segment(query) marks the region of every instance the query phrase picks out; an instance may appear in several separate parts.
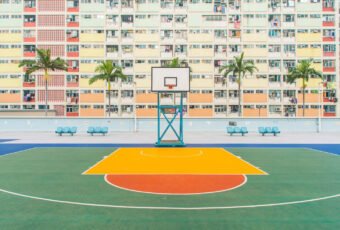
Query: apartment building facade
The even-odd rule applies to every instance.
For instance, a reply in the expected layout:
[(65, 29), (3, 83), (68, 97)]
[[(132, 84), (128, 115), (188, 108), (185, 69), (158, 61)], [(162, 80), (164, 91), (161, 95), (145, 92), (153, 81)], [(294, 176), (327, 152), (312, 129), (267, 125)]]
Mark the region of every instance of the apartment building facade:
[[(48, 99), (49, 109), (55, 111), (56, 116), (67, 117), (105, 117), (110, 108), (112, 117), (156, 117), (156, 95), (150, 91), (151, 66), (162, 66), (175, 57), (186, 60), (192, 69), (191, 91), (185, 97), (185, 117), (238, 117), (238, 99), (241, 94), (242, 117), (302, 117), (302, 81), (291, 84), (286, 83), (288, 69), (296, 65), (300, 60), (313, 58), (313, 67), (323, 72), (324, 80), (310, 78), (306, 91), (305, 117), (340, 117), (339, 91), (339, 17), (340, 3), (335, 0), (0, 0), (0, 110), (44, 110), (45, 93), (42, 73), (26, 76), (23, 68), (18, 67), (19, 60), (36, 58), (36, 48), (50, 49), (53, 57), (60, 57), (67, 60), (69, 67), (67, 72), (52, 72), (49, 82)], [(109, 109), (107, 88), (104, 82), (97, 82), (89, 86), (88, 80), (94, 75), (94, 68), (103, 60), (110, 60), (124, 67), (124, 72), (128, 77), (126, 81), (113, 83), (113, 89), (110, 93), (112, 104)], [(243, 79), (241, 92), (239, 93), (235, 75), (224, 79), (219, 72), (219, 68), (244, 51), (246, 60), (252, 60), (259, 69), (253, 76), (247, 76)], [(162, 94), (162, 102), (172, 104), (175, 99), (169, 94)]]

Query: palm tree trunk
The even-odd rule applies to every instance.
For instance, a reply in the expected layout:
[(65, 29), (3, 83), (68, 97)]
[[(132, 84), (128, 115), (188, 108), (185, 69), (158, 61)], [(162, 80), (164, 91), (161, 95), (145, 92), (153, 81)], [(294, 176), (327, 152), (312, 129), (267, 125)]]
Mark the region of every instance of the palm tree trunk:
[(303, 117), (305, 117), (305, 80), (303, 77)]
[(48, 73), (46, 69), (45, 71), (45, 117), (47, 117), (48, 109)]
[(109, 102), (109, 108), (108, 112), (109, 118), (111, 115), (111, 95), (110, 90), (111, 92), (111, 85), (109, 81), (108, 84), (108, 95), (109, 99), (108, 97), (109, 101), (108, 104)]
[(238, 105), (238, 109), (239, 117), (243, 116), (242, 115), (241, 108), (241, 73), (239, 73), (238, 86), (239, 96)]

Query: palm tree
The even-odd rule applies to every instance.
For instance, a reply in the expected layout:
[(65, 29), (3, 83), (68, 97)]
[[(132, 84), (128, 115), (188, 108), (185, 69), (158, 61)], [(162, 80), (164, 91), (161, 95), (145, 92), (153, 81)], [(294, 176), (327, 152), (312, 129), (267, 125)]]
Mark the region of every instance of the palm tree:
[(290, 69), (288, 75), (287, 82), (291, 84), (296, 82), (296, 80), (301, 79), (302, 79), (303, 100), (303, 118), (305, 115), (305, 90), (307, 86), (307, 82), (308, 82), (310, 77), (313, 76), (313, 77), (322, 78), (322, 73), (316, 70), (312, 67), (312, 59), (308, 60), (302, 60), (297, 66)]
[[(173, 58), (170, 62), (165, 64), (165, 67), (172, 68), (176, 68), (185, 67), (189, 68), (189, 73), (193, 72), (192, 71), (192, 70), (187, 61), (183, 60), (179, 60), (178, 56), (177, 58)], [(175, 94), (173, 94), (173, 100), (174, 104), (176, 103), (175, 96)], [(190, 75), (190, 81), (191, 79), (191, 73)]]
[(219, 71), (221, 73), (222, 73), (226, 79), (231, 72), (233, 76), (237, 75), (238, 79), (237, 78), (239, 96), (238, 107), (238, 111), (240, 118), (241, 116), (241, 82), (242, 78), (244, 78), (246, 74), (251, 74), (251, 75), (256, 71), (258, 71), (258, 69), (251, 60), (244, 60), (244, 54), (242, 51), (242, 54), (238, 57), (234, 57), (234, 60), (230, 63), (221, 67)]
[(41, 49), (37, 49), (37, 59), (35, 60), (24, 60), (19, 63), (19, 67), (26, 67), (26, 75), (29, 75), (35, 72), (43, 70), (44, 71), (45, 89), (45, 116), (47, 116), (48, 106), (48, 89), (49, 71), (62, 70), (67, 71), (67, 67), (68, 67), (67, 63), (62, 59), (61, 58), (51, 59), (51, 52), (48, 48), (48, 50)]
[(113, 64), (113, 62), (108, 60), (101, 62), (101, 64), (96, 67), (95, 72), (99, 74), (92, 77), (89, 81), (90, 85), (97, 81), (101, 80), (106, 82), (107, 84), (107, 88), (109, 96), (109, 117), (111, 114), (111, 82), (115, 81), (117, 79), (125, 80), (127, 77), (123, 72), (123, 68), (117, 65)]
[(179, 60), (179, 58), (175, 58), (173, 59), (168, 63), (164, 66), (166, 67), (173, 68), (185, 67), (188, 67), (188, 63), (184, 60)]

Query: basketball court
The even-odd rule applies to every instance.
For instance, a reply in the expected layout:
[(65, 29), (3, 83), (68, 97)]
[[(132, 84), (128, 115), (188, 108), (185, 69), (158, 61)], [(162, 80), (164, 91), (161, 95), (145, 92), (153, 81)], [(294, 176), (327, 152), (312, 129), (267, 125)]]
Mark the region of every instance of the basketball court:
[[(239, 145), (211, 143), (211, 136), (196, 138), (196, 143), (186, 143), (183, 117), (186, 111), (185, 104), (185, 93), (190, 91), (190, 68), (152, 68), (151, 87), (153, 92), (157, 93), (157, 122), (154, 128), (156, 139), (147, 143), (136, 143), (137, 137), (130, 134), (124, 138), (127, 144), (114, 144), (115, 138), (104, 144), (95, 143), (89, 144), (85, 138), (81, 144), (66, 137), (58, 138), (66, 141), (59, 143), (23, 143), (18, 140), (3, 140), (0, 144), (0, 212), (1, 212), (0, 229), (156, 229), (330, 229), (340, 229), (339, 213), (340, 209), (340, 145), (318, 144), (254, 144), (244, 143)], [(161, 96), (165, 93), (173, 95), (175, 99), (173, 104), (166, 103)]]

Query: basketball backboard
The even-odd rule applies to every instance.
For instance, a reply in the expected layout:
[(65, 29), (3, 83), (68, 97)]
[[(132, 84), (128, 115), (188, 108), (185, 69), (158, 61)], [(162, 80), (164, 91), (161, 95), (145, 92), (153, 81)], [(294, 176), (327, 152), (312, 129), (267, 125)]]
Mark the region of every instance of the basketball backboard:
[(161, 67), (152, 67), (151, 76), (151, 91), (154, 92), (186, 92), (190, 91), (190, 69), (186, 67), (177, 68)]

